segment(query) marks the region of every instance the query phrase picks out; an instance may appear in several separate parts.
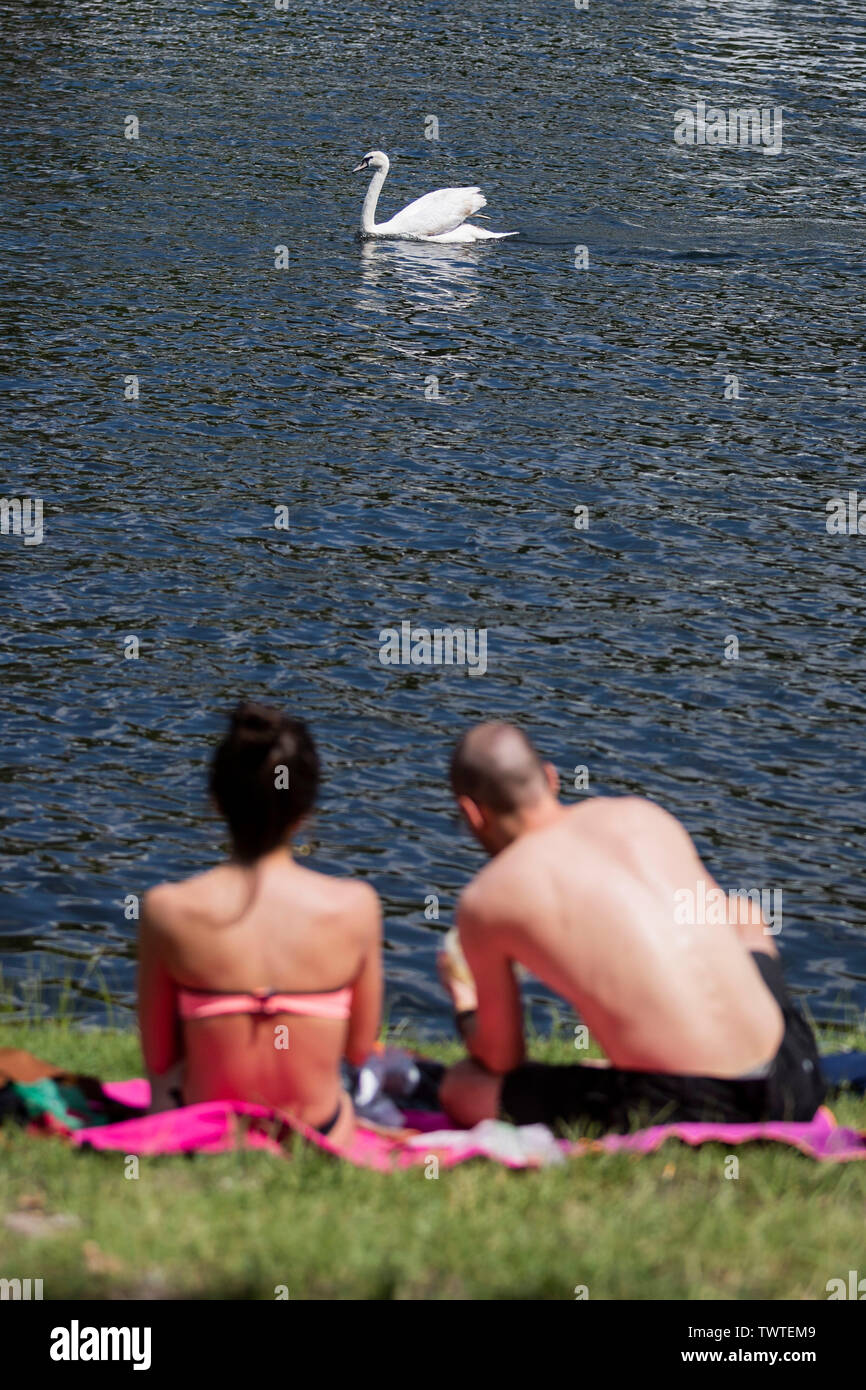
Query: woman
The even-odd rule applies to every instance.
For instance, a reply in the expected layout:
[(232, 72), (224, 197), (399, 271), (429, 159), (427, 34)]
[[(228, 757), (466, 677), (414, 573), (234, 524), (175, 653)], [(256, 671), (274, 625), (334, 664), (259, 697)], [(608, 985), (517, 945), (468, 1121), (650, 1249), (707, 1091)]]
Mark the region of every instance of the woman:
[(281, 1108), (343, 1146), (355, 1128), (352, 1104), (340, 1085), (340, 1059), (360, 1065), (373, 1049), (379, 1033), (382, 998), (381, 913), (377, 893), (363, 882), (329, 877), (302, 867), (292, 856), (291, 839), (315, 803), (320, 762), (306, 725), (264, 705), (244, 704), (237, 708), (212, 763), (210, 789), (232, 839), (230, 860), (180, 883), (159, 885), (143, 901), (139, 959), (139, 1020), (144, 1057), (158, 1109), (167, 1103), (168, 1082), (180, 1073), (183, 1102), (235, 1099)]

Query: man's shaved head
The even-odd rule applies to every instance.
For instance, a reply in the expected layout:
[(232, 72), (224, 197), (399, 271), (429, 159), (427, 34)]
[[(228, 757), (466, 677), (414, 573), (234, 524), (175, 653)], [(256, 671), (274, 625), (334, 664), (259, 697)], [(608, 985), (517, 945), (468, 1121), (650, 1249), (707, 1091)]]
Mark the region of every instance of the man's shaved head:
[(489, 722), (475, 726), (464, 734), (453, 753), (450, 768), (451, 785), (456, 798), (464, 796), (498, 814), (506, 815), (533, 804), (550, 791), (544, 767), (538, 754), (525, 734), (514, 725), (504, 722)]

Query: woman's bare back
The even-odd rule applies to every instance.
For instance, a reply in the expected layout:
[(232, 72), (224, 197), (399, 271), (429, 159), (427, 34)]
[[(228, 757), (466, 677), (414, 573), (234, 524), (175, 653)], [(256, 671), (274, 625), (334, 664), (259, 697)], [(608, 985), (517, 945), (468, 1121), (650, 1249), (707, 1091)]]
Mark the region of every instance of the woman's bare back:
[[(143, 1040), (164, 1036), (169, 1007), (185, 1064), (184, 1095), (187, 1102), (233, 1098), (284, 1108), (312, 1126), (320, 1126), (333, 1117), (340, 1099), (339, 1062), (344, 1055), (360, 1063), (375, 1042), (381, 1005), (381, 918), (377, 894), (365, 883), (320, 875), (298, 865), (285, 848), (278, 848), (249, 865), (229, 862), (178, 884), (164, 884), (147, 894), (142, 923), (142, 973), (150, 978), (150, 1007), (142, 1021)], [(178, 996), (181, 990), (231, 995), (253, 994), (259, 991), (304, 995), (336, 990), (352, 986), (349, 1019), (310, 1017), (288, 1013), (237, 1012), (179, 1022)]]

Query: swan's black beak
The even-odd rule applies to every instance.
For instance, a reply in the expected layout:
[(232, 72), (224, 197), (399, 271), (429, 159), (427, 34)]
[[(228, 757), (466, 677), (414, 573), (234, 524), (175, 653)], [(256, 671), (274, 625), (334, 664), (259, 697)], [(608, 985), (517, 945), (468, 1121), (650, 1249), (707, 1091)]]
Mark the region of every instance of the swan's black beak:
[(362, 160), (351, 172), (358, 172), (364, 170), (368, 165), (366, 160)]

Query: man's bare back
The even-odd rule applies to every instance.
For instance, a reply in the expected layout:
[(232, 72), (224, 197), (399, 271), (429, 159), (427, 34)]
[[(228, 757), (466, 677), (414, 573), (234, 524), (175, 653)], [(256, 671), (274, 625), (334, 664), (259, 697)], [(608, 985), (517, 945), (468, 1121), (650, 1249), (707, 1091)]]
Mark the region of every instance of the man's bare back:
[(493, 950), (526, 968), (574, 1007), (613, 1064), (632, 1069), (737, 1077), (767, 1062), (778, 1049), (783, 1029), (782, 1013), (766, 988), (750, 954), (753, 949), (777, 954), (761, 920), (715, 924), (677, 923), (676, 905), (685, 889), (700, 899), (697, 882), (704, 879), (707, 895), (716, 887), (683, 827), (659, 806), (639, 798), (594, 798), (558, 814), (549, 824), (521, 836), (490, 861), (462, 895), (458, 915), (462, 945), (483, 996), (484, 963)]
[[(557, 770), (541, 760), (527, 737), (512, 725), (495, 722), (469, 729), (456, 747), (451, 764), (452, 789), (468, 826), (492, 858), (461, 896), (456, 919), (467, 972), (454, 972), (444, 951), (441, 968), (454, 1000), (470, 1057), (447, 1071), (439, 1096), (449, 1114), (465, 1125), (503, 1113), (518, 1123), (588, 1123), (619, 1129), (654, 1117), (733, 1122), (776, 1118), (811, 1119), (824, 1094), (814, 1036), (787, 992), (776, 950), (757, 904), (733, 894), (728, 900), (706, 871), (686, 830), (664, 810), (643, 798), (594, 798), (573, 809), (559, 803)], [(547, 1065), (525, 1060), (522, 1004), (515, 969), (520, 964), (572, 1005), (606, 1053), (609, 1066)]]

